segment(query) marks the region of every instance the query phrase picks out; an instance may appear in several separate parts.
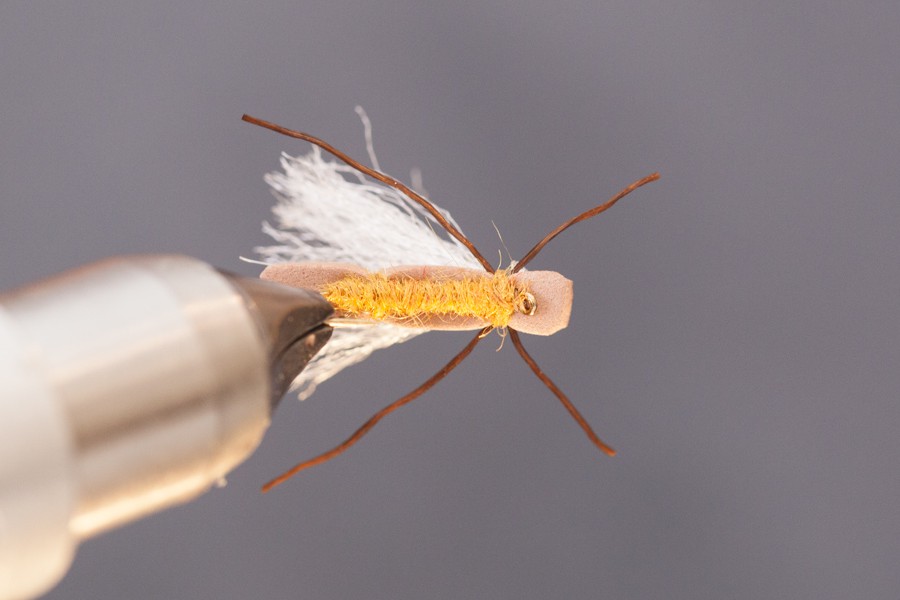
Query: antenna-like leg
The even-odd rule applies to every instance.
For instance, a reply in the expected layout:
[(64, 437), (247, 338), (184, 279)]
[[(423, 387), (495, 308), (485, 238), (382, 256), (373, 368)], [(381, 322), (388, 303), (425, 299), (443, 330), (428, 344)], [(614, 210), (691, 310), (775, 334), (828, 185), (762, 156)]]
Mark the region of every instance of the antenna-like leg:
[(443, 368), (421, 385), (408, 394), (382, 409), (370, 418), (345, 441), (331, 450), (312, 459), (298, 464), (264, 485), (262, 491), (267, 492), (303, 470), (325, 462), (341, 454), (351, 447), (365, 435), (384, 417), (416, 399), (431, 388), (448, 374), (465, 359), (484, 336), (485, 330), (481, 330), (469, 343), (464, 349), (447, 363)]
[(604, 203), (580, 214), (565, 222), (549, 233), (516, 263), (512, 272), (517, 273), (527, 264), (553, 239), (568, 228), (577, 223), (593, 217), (603, 212), (612, 206), (618, 201), (633, 191), (642, 186), (659, 179), (660, 177), (659, 173), (654, 173), (632, 183)]
[(520, 355), (534, 373), (560, 401), (569, 413), (591, 440), (601, 451), (610, 456), (615, 456), (616, 451), (602, 441), (593, 430), (581, 414), (566, 396), (543, 372), (537, 364), (524, 348), (517, 331), (509, 327), (508, 331), (514, 345)]

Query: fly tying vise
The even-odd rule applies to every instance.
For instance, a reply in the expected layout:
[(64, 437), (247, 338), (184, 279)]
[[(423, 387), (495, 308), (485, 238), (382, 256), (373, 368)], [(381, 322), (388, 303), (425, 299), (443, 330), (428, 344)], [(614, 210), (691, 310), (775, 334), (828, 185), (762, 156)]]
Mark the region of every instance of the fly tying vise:
[[(274, 210), (281, 227), (263, 226), (278, 245), (256, 249), (266, 260), (262, 278), (297, 287), (317, 290), (334, 306), (337, 316), (333, 338), (294, 383), (302, 398), (308, 397), (318, 384), (377, 350), (406, 340), (427, 330), (479, 330), (467, 346), (431, 378), (408, 394), (377, 412), (346, 440), (328, 452), (297, 465), (263, 486), (264, 493), (301, 471), (327, 461), (346, 451), (388, 414), (416, 399), (453, 370), (492, 329), (507, 332), (519, 355), (572, 416), (595, 446), (611, 457), (616, 452), (602, 441), (579, 412), (525, 350), (518, 332), (549, 336), (568, 325), (572, 300), (572, 282), (556, 272), (523, 270), (550, 241), (572, 225), (600, 214), (634, 190), (659, 178), (656, 172), (632, 183), (607, 201), (564, 222), (548, 234), (518, 261), (505, 269), (494, 269), (447, 213), (398, 180), (358, 162), (318, 138), (246, 115), (242, 120), (313, 144), (313, 152), (303, 157), (282, 156), (283, 173), (272, 173), (265, 177), (279, 201)], [(336, 157), (348, 166), (323, 160), (319, 148)], [(371, 156), (371, 134), (368, 119), (361, 113)], [(441, 238), (432, 226), (441, 226), (452, 239)], [(360, 174), (373, 178), (384, 186), (369, 184)], [(410, 266), (411, 257), (423, 266)]]

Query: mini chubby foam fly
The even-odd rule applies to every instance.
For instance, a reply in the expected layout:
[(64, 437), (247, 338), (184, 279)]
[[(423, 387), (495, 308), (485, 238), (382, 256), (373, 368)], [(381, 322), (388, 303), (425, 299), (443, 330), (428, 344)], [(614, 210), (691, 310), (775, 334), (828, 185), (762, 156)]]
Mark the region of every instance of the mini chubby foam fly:
[[(419, 387), (376, 413), (345, 441), (326, 453), (296, 465), (262, 487), (266, 492), (301, 471), (327, 461), (346, 451), (388, 414), (416, 399), (449, 373), (470, 354), (479, 341), (494, 329), (509, 336), (522, 359), (563, 405), (596, 447), (611, 457), (616, 453), (599, 438), (568, 398), (543, 372), (525, 349), (518, 332), (549, 336), (567, 326), (572, 305), (572, 282), (556, 272), (523, 269), (552, 239), (574, 224), (600, 214), (634, 190), (659, 178), (658, 172), (635, 181), (607, 201), (560, 224), (510, 267), (495, 269), (462, 233), (450, 214), (394, 178), (380, 172), (372, 150), (370, 124), (359, 108), (374, 169), (360, 163), (318, 138), (245, 115), (245, 121), (312, 144), (312, 151), (303, 157), (282, 156), (283, 171), (265, 176), (278, 201), (273, 210), (279, 227), (264, 224), (264, 230), (277, 244), (256, 249), (266, 265), (261, 278), (320, 292), (335, 308), (333, 337), (293, 383), (303, 399), (311, 395), (317, 385), (349, 366), (365, 359), (375, 350), (399, 343), (430, 330), (478, 330), (476, 336), (438, 372)], [(343, 164), (323, 159), (321, 149), (339, 159)], [(436, 233), (439, 226), (449, 237)]]

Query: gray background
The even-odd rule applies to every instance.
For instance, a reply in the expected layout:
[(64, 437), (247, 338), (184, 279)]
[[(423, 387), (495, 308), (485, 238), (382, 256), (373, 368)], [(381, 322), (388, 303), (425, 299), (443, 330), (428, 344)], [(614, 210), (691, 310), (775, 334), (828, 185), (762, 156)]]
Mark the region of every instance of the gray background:
[(281, 470), (338, 442), (374, 411), (419, 384), (465, 344), (470, 334), (433, 333), (377, 355), (325, 385), (306, 403), (284, 402), (260, 450), (231, 476), (227, 486), (194, 502), (82, 544), (71, 572), (50, 598), (896, 598), (900, 590), (900, 510), (898, 504), (900, 225), (900, 4), (888, 2), (482, 2), (456, 5), (397, 0), (387, 2), (261, 3), (4, 3), (0, 11), (0, 253), (3, 290), (110, 254), (180, 252), (250, 275), (258, 270), (237, 260), (265, 240), (258, 227), (273, 203), (261, 178), (282, 151), (303, 152), (306, 146), (239, 122), (242, 111), (317, 134), (355, 156), (365, 157), (355, 103), (369, 110), (384, 170), (405, 179), (411, 167), (422, 167), (427, 188), (489, 257), (497, 256), (496, 221), (513, 255), (520, 255), (549, 229), (654, 169), (664, 177), (593, 222), (580, 225), (550, 245), (533, 267), (559, 270), (577, 282), (572, 326), (554, 337), (526, 339), (532, 353), (621, 456), (601, 457), (508, 345), (498, 354), (491, 340), (427, 396), (381, 425), (356, 450), (262, 497), (257, 486)]

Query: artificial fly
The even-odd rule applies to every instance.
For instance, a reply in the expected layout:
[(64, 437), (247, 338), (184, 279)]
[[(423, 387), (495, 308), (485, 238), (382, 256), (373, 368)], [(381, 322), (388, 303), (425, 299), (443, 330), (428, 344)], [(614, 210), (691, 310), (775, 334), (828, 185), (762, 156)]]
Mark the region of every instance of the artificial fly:
[[(488, 333), (495, 329), (510, 338), (517, 351), (535, 375), (555, 395), (597, 448), (611, 457), (616, 452), (599, 438), (578, 410), (525, 350), (518, 332), (549, 335), (567, 326), (572, 302), (572, 282), (556, 272), (524, 269), (551, 240), (573, 225), (600, 214), (634, 190), (660, 178), (657, 172), (635, 181), (607, 201), (562, 223), (507, 269), (494, 269), (446, 212), (398, 180), (362, 164), (317, 137), (244, 115), (245, 121), (312, 144), (313, 152), (301, 157), (282, 156), (283, 173), (271, 173), (265, 177), (279, 201), (273, 210), (281, 227), (263, 226), (278, 245), (256, 249), (267, 266), (260, 277), (320, 292), (336, 309), (333, 338), (293, 383), (302, 398), (308, 397), (318, 384), (350, 365), (362, 361), (373, 352), (433, 329), (479, 331), (466, 347), (421, 386), (376, 413), (339, 446), (310, 460), (298, 464), (262, 486), (265, 493), (301, 471), (329, 460), (349, 449), (386, 416), (422, 395), (459, 365)], [(369, 151), (375, 165), (368, 119), (362, 114)], [(346, 165), (323, 160), (320, 149), (336, 157)], [(434, 231), (438, 225), (450, 236), (447, 240)], [(369, 184), (363, 174), (384, 185)], [(409, 265), (413, 256), (420, 266)]]

